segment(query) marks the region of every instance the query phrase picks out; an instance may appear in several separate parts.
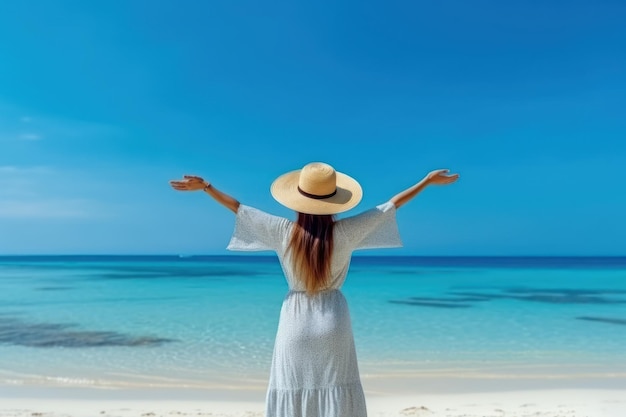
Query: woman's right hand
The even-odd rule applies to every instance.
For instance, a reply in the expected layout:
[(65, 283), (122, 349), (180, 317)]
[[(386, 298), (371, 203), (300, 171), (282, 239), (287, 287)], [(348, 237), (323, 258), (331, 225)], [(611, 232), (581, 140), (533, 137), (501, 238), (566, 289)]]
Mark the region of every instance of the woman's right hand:
[(183, 180), (171, 180), (170, 184), (175, 190), (182, 191), (196, 191), (204, 189), (211, 184), (202, 178), (202, 177), (190, 175), (184, 175)]

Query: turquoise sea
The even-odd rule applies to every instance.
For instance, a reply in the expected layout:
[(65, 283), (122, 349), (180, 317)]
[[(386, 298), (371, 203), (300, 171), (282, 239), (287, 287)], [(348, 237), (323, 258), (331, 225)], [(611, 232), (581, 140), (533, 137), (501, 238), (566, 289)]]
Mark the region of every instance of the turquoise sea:
[[(0, 385), (45, 385), (115, 387), (260, 387), (266, 382), (281, 303), (288, 289), (276, 257), (222, 256), (192, 257), (164, 256), (92, 256), (0, 257)], [(560, 378), (572, 375), (603, 377), (626, 376), (626, 257), (599, 258), (499, 257), (354, 257), (344, 289), (350, 308), (361, 372), (366, 379), (397, 375), (492, 375), (524, 370), (546, 378)]]

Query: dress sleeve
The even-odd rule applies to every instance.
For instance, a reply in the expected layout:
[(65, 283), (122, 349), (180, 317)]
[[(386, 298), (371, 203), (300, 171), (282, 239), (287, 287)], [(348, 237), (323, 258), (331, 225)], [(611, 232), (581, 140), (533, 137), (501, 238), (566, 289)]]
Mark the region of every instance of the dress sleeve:
[(388, 202), (355, 216), (340, 220), (342, 229), (352, 246), (354, 250), (359, 249), (387, 248), (398, 247), (402, 247), (402, 242), (400, 237), (396, 219), (396, 206), (392, 202)]
[(281, 246), (288, 229), (289, 223), (287, 219), (266, 213), (258, 209), (240, 204), (236, 215), (235, 228), (227, 249), (235, 251), (257, 251), (272, 250), (277, 251)]

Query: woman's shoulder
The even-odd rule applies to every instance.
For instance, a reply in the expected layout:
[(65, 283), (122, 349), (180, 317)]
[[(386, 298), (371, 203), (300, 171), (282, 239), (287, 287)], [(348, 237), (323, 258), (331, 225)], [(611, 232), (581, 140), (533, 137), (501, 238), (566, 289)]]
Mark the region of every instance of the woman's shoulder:
[(396, 221), (396, 205), (392, 202), (386, 202), (354, 216), (339, 220), (337, 226), (340, 235), (342, 235), (357, 249), (389, 247), (394, 247), (401, 246)]
[(285, 235), (288, 233), (290, 221), (285, 218), (270, 214), (260, 209), (250, 206), (244, 204), (240, 204), (237, 211), (234, 231), (227, 249), (234, 250), (243, 250), (247, 251), (266, 250), (278, 250), (281, 246)]
[(240, 204), (237, 213), (238, 218), (251, 220), (257, 222), (265, 222), (274, 224), (289, 225), (292, 221), (284, 217), (272, 214), (256, 207), (250, 205), (244, 204)]
[(395, 212), (396, 208), (395, 203), (388, 201), (383, 203), (362, 212), (355, 215), (349, 216), (341, 219), (337, 221), (337, 224), (349, 223), (361, 220), (365, 220), (377, 217), (381, 214), (392, 212)]

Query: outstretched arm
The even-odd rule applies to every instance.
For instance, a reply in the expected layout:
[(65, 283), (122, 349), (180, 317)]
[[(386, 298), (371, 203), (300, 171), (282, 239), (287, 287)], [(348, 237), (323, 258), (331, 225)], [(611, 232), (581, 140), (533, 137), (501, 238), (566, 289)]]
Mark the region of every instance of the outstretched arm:
[(432, 171), (416, 184), (409, 188), (399, 193), (389, 200), (398, 208), (408, 202), (429, 185), (445, 185), (453, 183), (459, 178), (459, 174), (448, 175), (449, 170), (445, 169)]
[(220, 191), (211, 185), (211, 183), (206, 181), (202, 178), (197, 176), (185, 175), (183, 180), (179, 181), (174, 180), (170, 181), (170, 185), (176, 190), (181, 191), (195, 191), (202, 190), (208, 194), (221, 204), (235, 213), (237, 213), (240, 203), (231, 196)]

